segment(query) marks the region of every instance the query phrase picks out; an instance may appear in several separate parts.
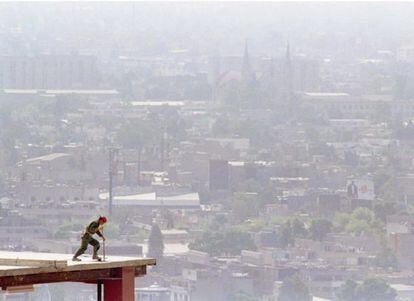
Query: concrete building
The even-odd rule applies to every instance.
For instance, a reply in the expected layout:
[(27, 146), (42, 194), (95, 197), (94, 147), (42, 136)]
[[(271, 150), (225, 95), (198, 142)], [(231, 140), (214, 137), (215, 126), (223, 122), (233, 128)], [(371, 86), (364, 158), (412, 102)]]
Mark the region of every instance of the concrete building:
[(323, 112), (328, 117), (334, 119), (352, 119), (381, 118), (413, 118), (414, 114), (414, 102), (407, 100), (394, 100), (391, 95), (369, 95), (353, 96), (347, 93), (332, 93), (306, 92), (300, 95), (302, 105), (312, 107), (317, 112)]
[(0, 56), (0, 88), (23, 89), (55, 89), (80, 88), (88, 88), (97, 87), (98, 81), (97, 62), (95, 56), (85, 55), (63, 55), (41, 54), (43, 55), (25, 56)]
[[(154, 283), (154, 284), (148, 287), (139, 288), (135, 288), (135, 296), (136, 300), (145, 301), (174, 301), (177, 300), (172, 298), (174, 297), (170, 297), (171, 292), (169, 288), (163, 287), (162, 287), (156, 283)], [(178, 300), (176, 301), (180, 301), (182, 300)], [(186, 301), (188, 300), (183, 300)]]

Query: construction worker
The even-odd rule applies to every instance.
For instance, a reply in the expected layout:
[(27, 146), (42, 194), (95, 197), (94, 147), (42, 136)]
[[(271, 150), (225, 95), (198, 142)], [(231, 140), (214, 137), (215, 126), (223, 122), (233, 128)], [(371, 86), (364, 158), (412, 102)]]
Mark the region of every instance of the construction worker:
[(72, 259), (74, 261), (82, 261), (78, 257), (84, 253), (87, 249), (88, 245), (89, 244), (93, 246), (93, 259), (100, 261), (102, 260), (98, 255), (98, 251), (100, 247), (99, 241), (92, 236), (96, 234), (105, 242), (105, 238), (102, 233), (103, 226), (107, 221), (107, 217), (101, 216), (96, 220), (92, 221), (86, 228), (85, 231), (81, 237), (81, 246), (74, 255)]

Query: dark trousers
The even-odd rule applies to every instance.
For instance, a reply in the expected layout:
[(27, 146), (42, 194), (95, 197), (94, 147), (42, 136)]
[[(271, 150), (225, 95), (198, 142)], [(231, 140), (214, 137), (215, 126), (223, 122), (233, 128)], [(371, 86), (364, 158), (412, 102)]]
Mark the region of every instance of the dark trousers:
[(79, 249), (77, 251), (74, 256), (75, 258), (85, 253), (89, 244), (93, 246), (93, 257), (97, 257), (98, 255), (98, 251), (100, 247), (100, 245), (99, 241), (94, 238), (89, 234), (84, 234), (82, 237), (81, 241), (81, 245)]

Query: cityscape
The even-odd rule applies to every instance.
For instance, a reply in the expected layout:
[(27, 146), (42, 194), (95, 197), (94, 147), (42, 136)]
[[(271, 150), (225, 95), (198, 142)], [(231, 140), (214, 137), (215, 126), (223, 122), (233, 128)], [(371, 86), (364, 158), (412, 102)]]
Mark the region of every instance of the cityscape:
[(55, 281), (14, 290), (2, 284), (2, 252), (21, 254), (30, 252), (67, 254), (74, 261), (100, 260), (117, 256), (156, 260), (156, 265), (147, 260), (134, 282), (133, 297), (108, 299), (122, 301), (414, 301), (414, 2), (169, 2), (0, 2), (0, 301), (102, 301), (95, 284)]

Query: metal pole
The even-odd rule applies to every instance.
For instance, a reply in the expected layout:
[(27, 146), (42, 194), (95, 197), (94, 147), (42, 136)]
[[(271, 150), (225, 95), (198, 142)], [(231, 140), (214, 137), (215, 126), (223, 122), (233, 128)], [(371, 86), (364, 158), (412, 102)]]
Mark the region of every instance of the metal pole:
[[(105, 240), (103, 240), (103, 261), (107, 260), (106, 259), (106, 251)], [(104, 237), (103, 233), (103, 229), (102, 228), (101, 232)]]
[(142, 147), (139, 147), (138, 154), (137, 170), (138, 176), (138, 184), (140, 187), (141, 183), (140, 179), (141, 167), (141, 159), (142, 151)]
[(164, 146), (165, 140), (164, 142), (165, 136), (165, 131), (164, 127), (163, 127), (161, 142), (160, 149), (161, 155), (160, 153), (161, 157), (160, 159), (161, 163), (161, 171), (164, 171)]
[(102, 288), (103, 284), (102, 280), (98, 280), (97, 285), (97, 301), (103, 301), (102, 296)]
[(109, 150), (109, 199), (108, 212), (110, 217), (112, 214), (112, 210), (113, 194), (113, 190), (112, 192), (113, 186), (113, 150), (111, 147)]

